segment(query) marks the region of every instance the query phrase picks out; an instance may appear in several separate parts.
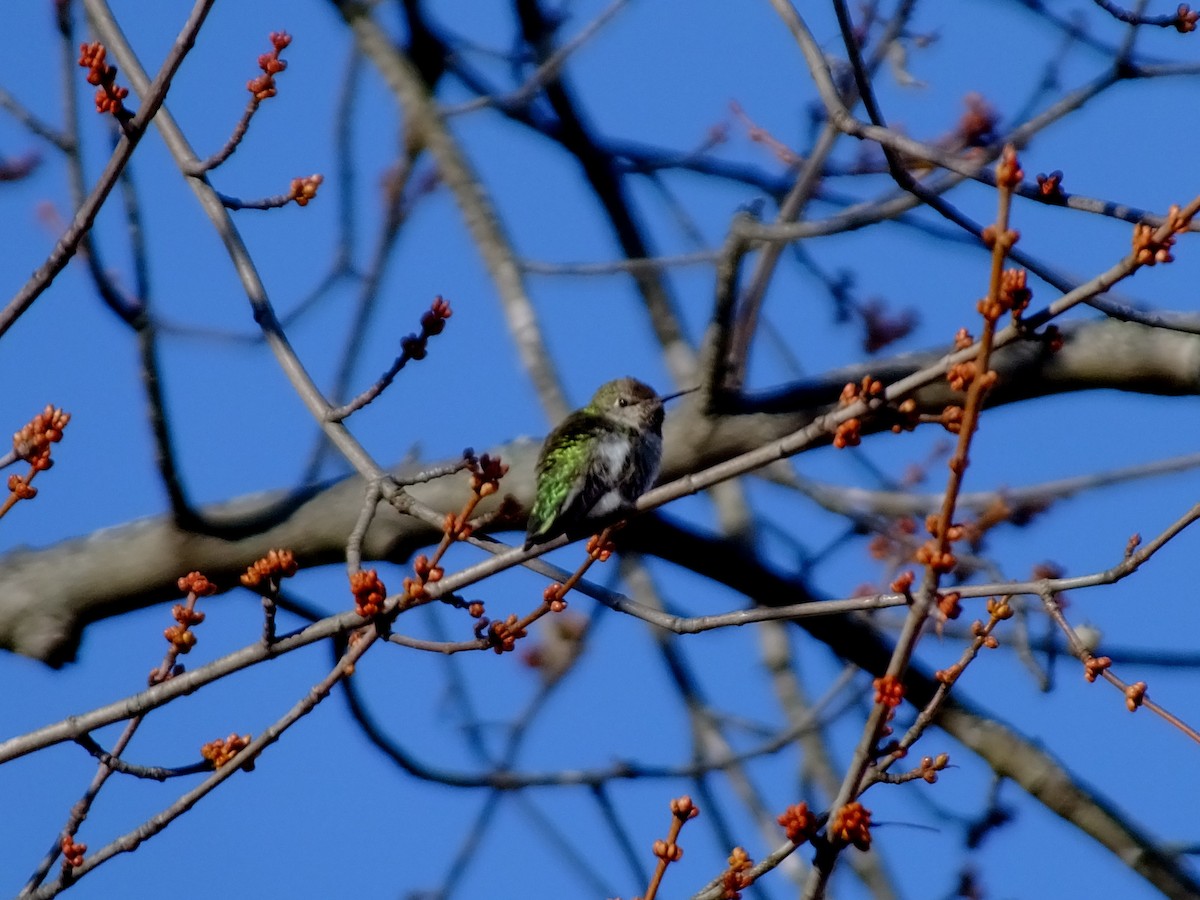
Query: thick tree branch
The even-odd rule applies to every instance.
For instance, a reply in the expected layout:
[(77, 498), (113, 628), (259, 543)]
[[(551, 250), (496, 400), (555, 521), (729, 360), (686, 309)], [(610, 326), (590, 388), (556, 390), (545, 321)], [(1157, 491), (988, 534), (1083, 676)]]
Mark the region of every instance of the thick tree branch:
[[(39, 549), (18, 549), (0, 557), (0, 646), (57, 665), (72, 658), (83, 626), (92, 621), (173, 597), (178, 576), (199, 568), (217, 583), (233, 583), (245, 567), (274, 547), (290, 547), (303, 567), (341, 562), (362, 501), (362, 481), (356, 477), (290, 494), (279, 492), (238, 499), (202, 511), (206, 521), (218, 527), (213, 534), (192, 533), (166, 517), (140, 521)], [(988, 400), (994, 405), (1088, 389), (1120, 389), (1160, 395), (1200, 394), (1200, 337), (1109, 320), (1066, 328), (1062, 350), (1051, 354), (1040, 341), (1017, 342), (998, 353), (995, 362), (1001, 378)], [(870, 374), (889, 383), (933, 364), (942, 354), (937, 350), (849, 367), (742, 405), (738, 412), (708, 417), (694, 406), (683, 406), (667, 419), (663, 482), (691, 474), (789, 435), (834, 407), (843, 384)], [(399, 560), (438, 537), (430, 525), (382, 506), (362, 545), (364, 558)], [(525, 508), (531, 498), (537, 445), (526, 439), (495, 449), (511, 467), (500, 492), (511, 495)], [(468, 491), (464, 476), (456, 475), (405, 489), (419, 502), (441, 513), (458, 509)], [(958, 399), (943, 381), (936, 381), (914, 394), (921, 411), (934, 415)], [(396, 471), (402, 479), (430, 466), (420, 462)], [(479, 508), (482, 515), (494, 511), (501, 497), (491, 497)]]

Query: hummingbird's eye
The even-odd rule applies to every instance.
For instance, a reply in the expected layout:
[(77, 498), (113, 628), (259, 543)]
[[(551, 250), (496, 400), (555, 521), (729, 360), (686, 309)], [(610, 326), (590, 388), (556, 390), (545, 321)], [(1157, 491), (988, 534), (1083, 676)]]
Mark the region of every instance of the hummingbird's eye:
[(627, 407), (629, 404), (629, 400), (626, 398), (618, 398), (618, 406), (623, 407)]

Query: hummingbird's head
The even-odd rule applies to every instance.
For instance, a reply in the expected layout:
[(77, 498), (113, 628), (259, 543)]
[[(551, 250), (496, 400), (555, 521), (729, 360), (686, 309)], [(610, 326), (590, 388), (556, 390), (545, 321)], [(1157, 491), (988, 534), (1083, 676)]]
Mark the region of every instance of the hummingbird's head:
[(651, 387), (631, 377), (625, 377), (608, 382), (597, 390), (589, 405), (591, 411), (625, 425), (640, 430), (650, 429), (661, 431), (664, 416), (662, 400)]

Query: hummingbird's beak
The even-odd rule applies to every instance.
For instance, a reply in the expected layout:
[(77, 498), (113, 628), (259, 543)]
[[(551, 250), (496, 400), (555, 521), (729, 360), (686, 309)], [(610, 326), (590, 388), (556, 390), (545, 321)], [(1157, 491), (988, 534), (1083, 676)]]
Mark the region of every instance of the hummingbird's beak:
[(691, 388), (678, 391), (667, 395), (660, 398), (660, 401), (664, 403), (668, 401), (676, 398), (696, 391), (700, 389), (699, 384), (698, 386)]

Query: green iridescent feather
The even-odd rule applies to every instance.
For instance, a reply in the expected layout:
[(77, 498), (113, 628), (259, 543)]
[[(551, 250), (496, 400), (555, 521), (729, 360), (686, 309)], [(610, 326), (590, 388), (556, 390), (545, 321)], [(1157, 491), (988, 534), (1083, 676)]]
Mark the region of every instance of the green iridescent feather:
[(567, 416), (547, 437), (538, 459), (536, 494), (529, 516), (525, 548), (551, 539), (565, 532), (573, 532), (593, 519), (601, 519), (633, 503), (653, 481), (661, 460), (663, 412), (662, 401), (651, 388), (632, 378), (621, 378), (601, 386), (587, 406)]
[(548, 439), (537, 464), (538, 494), (529, 517), (528, 534), (531, 543), (553, 531), (560, 522), (572, 520), (577, 510), (580, 519), (608, 487), (594, 474), (586, 471), (591, 465), (589, 447), (612, 427), (603, 417), (582, 409), (570, 415)]

